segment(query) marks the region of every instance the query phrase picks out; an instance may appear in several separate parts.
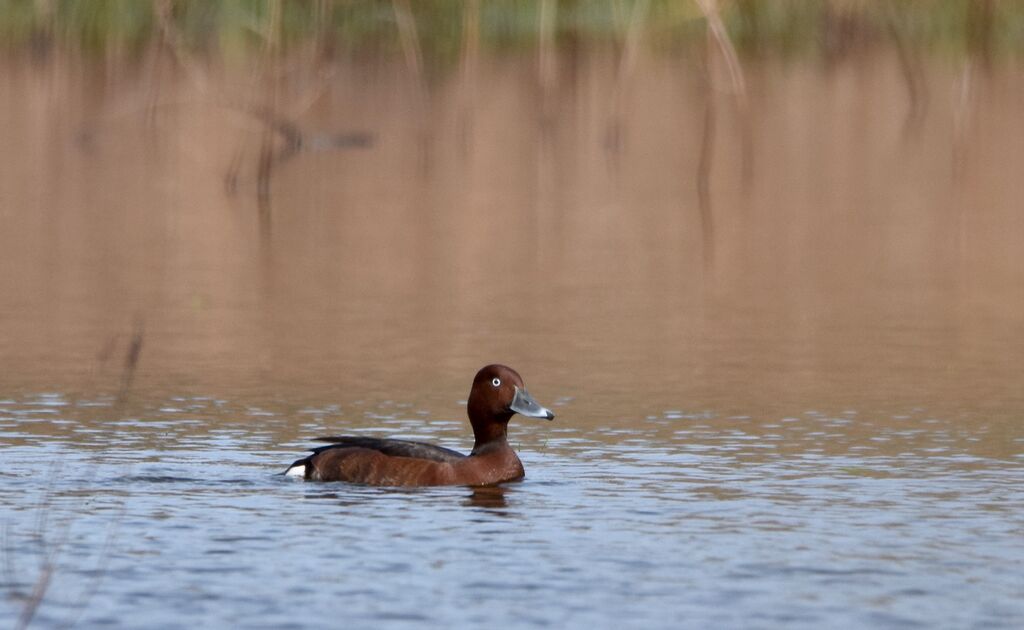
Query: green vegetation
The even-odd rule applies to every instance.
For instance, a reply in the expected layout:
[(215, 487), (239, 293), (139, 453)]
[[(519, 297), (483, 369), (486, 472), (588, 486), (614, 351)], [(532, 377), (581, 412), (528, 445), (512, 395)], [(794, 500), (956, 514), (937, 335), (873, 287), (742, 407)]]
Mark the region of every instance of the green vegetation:
[[(673, 49), (705, 42), (704, 14), (696, 1), (683, 0), (337, 0), (0, 0), (0, 51), (44, 53), (55, 47), (84, 54), (132, 54), (173, 30), (176, 44), (198, 54), (238, 60), (257, 52), (283, 54), (298, 46), (316, 45), (331, 53), (403, 53), (399, 15), (412, 16), (416, 39), (428, 68), (449, 67), (460, 55), (469, 32), (477, 33), (480, 49), (496, 52), (530, 49), (538, 44), (545, 10), (553, 23), (549, 33), (556, 45), (620, 43), (632, 19), (641, 19), (648, 46)], [(952, 56), (977, 54), (996, 59), (1024, 54), (1024, 2), (1009, 0), (885, 0), (858, 2), (851, 0), (720, 0), (718, 4), (728, 33), (740, 54), (822, 55), (899, 39), (920, 48)]]

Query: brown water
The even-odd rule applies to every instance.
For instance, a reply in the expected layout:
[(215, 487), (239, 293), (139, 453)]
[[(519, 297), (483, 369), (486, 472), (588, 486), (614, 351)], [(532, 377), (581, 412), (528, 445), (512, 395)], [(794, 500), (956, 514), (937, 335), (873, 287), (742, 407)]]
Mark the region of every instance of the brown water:
[[(361, 627), (423, 623), (434, 625), (697, 627), (983, 626), (1012, 628), (1024, 625), (1024, 230), (1022, 195), (1024, 73), (1013, 64), (979, 69), (942, 59), (928, 60), (912, 101), (895, 53), (873, 52), (839, 63), (748, 61), (746, 105), (725, 91), (709, 91), (699, 63), (682, 55), (642, 53), (626, 78), (613, 51), (593, 48), (561, 60), (558, 85), (540, 87), (533, 58), (483, 56), (477, 68), (419, 85), (399, 60), (338, 61), (326, 76), (311, 71), (275, 91), (245, 87), (246, 76), (210, 74), (104, 66), (58, 57), (40, 66), (7, 58), (0, 73), (0, 460), (6, 598), (0, 618), (15, 620), (40, 573), (40, 557), (56, 549), (53, 575), (36, 619), (41, 625), (304, 626), (339, 618)], [(536, 397), (559, 415), (553, 424), (517, 419), (512, 431), (528, 473), (526, 481), (496, 489), (385, 490), (295, 482), (274, 476), (319, 434), (352, 432), (426, 439), (464, 450), (471, 445), (462, 405), (475, 369), (494, 360), (517, 367)], [(308, 142), (291, 155), (264, 124), (263, 106), (300, 128)], [(125, 352), (137, 331), (144, 343), (131, 383), (121, 383)], [(332, 147), (336, 133), (370, 133), (370, 146)], [(260, 175), (261, 141), (274, 142), (268, 180)]]

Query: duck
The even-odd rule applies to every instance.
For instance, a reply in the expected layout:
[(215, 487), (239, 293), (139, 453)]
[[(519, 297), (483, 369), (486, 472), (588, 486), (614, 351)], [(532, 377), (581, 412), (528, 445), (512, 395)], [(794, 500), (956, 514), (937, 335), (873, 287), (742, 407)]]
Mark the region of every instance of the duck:
[(473, 450), (467, 455), (454, 450), (427, 443), (399, 439), (358, 436), (334, 436), (314, 438), (329, 445), (311, 449), (312, 454), (296, 461), (287, 468), (285, 475), (312, 481), (342, 481), (375, 486), (434, 486), (443, 485), (488, 486), (521, 479), (525, 476), (523, 465), (508, 441), (507, 434), (509, 421), (515, 413), (527, 417), (554, 420), (554, 412), (542, 406), (529, 394), (519, 373), (506, 365), (492, 364), (480, 369), (474, 377), (467, 404), (467, 412), (475, 438)]

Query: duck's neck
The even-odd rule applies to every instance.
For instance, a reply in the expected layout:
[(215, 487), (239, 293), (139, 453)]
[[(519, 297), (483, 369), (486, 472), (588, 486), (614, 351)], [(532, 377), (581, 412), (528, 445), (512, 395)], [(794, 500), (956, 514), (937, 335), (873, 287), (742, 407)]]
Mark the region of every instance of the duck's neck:
[(507, 446), (507, 427), (511, 414), (506, 417), (481, 419), (471, 417), (471, 423), (473, 427), (475, 439), (473, 454), (479, 454), (497, 448)]

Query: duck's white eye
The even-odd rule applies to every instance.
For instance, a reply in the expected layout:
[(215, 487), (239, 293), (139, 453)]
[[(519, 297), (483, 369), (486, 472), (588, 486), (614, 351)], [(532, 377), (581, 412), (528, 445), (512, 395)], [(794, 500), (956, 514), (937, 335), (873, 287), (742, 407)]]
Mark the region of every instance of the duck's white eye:
[(496, 377), (492, 379), (492, 385), (497, 388), (501, 385), (501, 380)]

